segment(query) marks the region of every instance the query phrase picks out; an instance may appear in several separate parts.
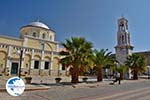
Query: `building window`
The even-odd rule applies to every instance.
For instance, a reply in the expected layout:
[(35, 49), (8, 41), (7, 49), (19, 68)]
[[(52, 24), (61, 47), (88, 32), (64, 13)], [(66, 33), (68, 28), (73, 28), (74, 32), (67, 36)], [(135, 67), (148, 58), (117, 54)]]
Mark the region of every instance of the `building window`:
[(26, 64), (26, 68), (28, 68), (28, 64)]
[(62, 64), (62, 70), (65, 70), (65, 64)]
[(24, 34), (27, 35), (27, 33)]
[(35, 61), (34, 64), (34, 69), (38, 69), (39, 67), (39, 61)]
[(121, 24), (121, 29), (124, 33), (125, 30), (125, 28), (124, 24)]
[(3, 64), (1, 64), (1, 67), (3, 67)]
[(41, 49), (44, 50), (44, 43), (41, 43)]
[(45, 64), (44, 69), (49, 69), (49, 62), (46, 61)]
[(36, 37), (36, 32), (33, 32), (33, 37)]
[(50, 40), (52, 40), (52, 35), (50, 35)]
[(45, 33), (43, 33), (42, 36), (43, 39), (45, 39)]
[(125, 42), (125, 38), (123, 34), (122, 36), (122, 42), (124, 45)]

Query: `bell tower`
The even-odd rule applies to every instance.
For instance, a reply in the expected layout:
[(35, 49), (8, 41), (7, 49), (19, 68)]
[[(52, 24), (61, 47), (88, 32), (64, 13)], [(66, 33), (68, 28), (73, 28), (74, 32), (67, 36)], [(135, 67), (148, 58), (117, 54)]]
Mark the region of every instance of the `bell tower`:
[(116, 58), (119, 62), (120, 64), (124, 65), (125, 62), (128, 55), (132, 54), (133, 46), (131, 46), (130, 41), (130, 32), (128, 30), (128, 20), (123, 17), (119, 19), (118, 20), (118, 25), (117, 40), (117, 45), (115, 47), (116, 54)]

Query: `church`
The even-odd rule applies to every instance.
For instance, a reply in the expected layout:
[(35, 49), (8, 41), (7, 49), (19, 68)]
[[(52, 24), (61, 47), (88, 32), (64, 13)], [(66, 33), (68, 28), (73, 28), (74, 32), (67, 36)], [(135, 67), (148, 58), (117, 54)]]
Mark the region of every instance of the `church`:
[[(125, 62), (128, 55), (132, 55), (130, 54), (135, 53), (142, 55), (146, 58), (146, 66), (149, 66), (150, 64), (150, 60), (149, 62), (150, 57), (150, 53), (149, 51), (139, 52), (133, 52), (133, 48), (134, 48), (131, 43), (130, 33), (128, 29), (128, 20), (126, 18), (122, 17), (123, 18), (118, 19), (118, 24), (117, 39), (117, 45), (115, 47), (115, 51), (116, 51), (115, 55), (117, 60), (118, 60), (120, 64), (124, 65)], [(125, 77), (131, 78), (130, 74), (129, 73), (128, 76)]]
[[(55, 31), (50, 28), (44, 23), (39, 21), (35, 21), (28, 24), (20, 28), (20, 38), (17, 38), (8, 36), (4, 36), (0, 35), (0, 74), (9, 75), (19, 75), (20, 72), (22, 75), (27, 74), (32, 76), (32, 75), (36, 76), (37, 75), (47, 76), (48, 75), (56, 76), (61, 75), (66, 75), (67, 69), (58, 62), (62, 58), (59, 56), (59, 52), (61, 48), (59, 48), (59, 42), (55, 41)], [(130, 33), (128, 29), (128, 21), (126, 18), (122, 17), (120, 19), (119, 17), (117, 24), (118, 24), (117, 35), (117, 44), (115, 47), (115, 51), (116, 51), (115, 55), (120, 64), (124, 64), (125, 61), (127, 56), (133, 53), (137, 53), (145, 56), (146, 60), (146, 66), (150, 66), (150, 53), (149, 51), (141, 52), (133, 52), (134, 47), (132, 46)], [(132, 77), (128, 75), (127, 77)]]
[(20, 71), (22, 75), (26, 74), (31, 75), (58, 75), (59, 73), (62, 69), (59, 63), (59, 59), (60, 59), (58, 52), (59, 52), (59, 44), (56, 40), (55, 42), (55, 31), (50, 28), (45, 24), (41, 22), (37, 21), (36, 22), (32, 22), (27, 25), (21, 27), (20, 30), (20, 38), (16, 38), (7, 36), (0, 36), (0, 74), (13, 75), (18, 75), (19, 71), (19, 68), (21, 68), (21, 71)]

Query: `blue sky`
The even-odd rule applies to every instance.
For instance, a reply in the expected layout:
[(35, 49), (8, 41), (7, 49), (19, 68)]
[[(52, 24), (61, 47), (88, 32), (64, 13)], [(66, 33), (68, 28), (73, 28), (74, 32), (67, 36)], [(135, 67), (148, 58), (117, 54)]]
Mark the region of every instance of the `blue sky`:
[(60, 42), (65, 41), (65, 39), (74, 36), (80, 36), (84, 37), (89, 41), (90, 41), (94, 44), (94, 48), (99, 49), (104, 48), (108, 48), (109, 50), (114, 52), (114, 47), (116, 44), (117, 23), (117, 19), (121, 17), (121, 15), (128, 19), (129, 23), (129, 30), (131, 34), (131, 42), (134, 47), (134, 51), (141, 51), (150, 50), (150, 24), (150, 0), (0, 0), (0, 35), (6, 35), (19, 37), (19, 31), (20, 27), (28, 24), (39, 19), (40, 21), (45, 23), (54, 30), (56, 31), (56, 40)]

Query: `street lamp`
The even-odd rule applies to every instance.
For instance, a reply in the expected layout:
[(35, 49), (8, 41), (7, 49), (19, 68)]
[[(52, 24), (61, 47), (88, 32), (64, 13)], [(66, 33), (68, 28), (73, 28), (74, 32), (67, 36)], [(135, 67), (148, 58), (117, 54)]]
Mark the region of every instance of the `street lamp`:
[(150, 67), (148, 64), (147, 69), (148, 79), (150, 79), (150, 69), (149, 71)]
[[(18, 77), (21, 77), (21, 68), (22, 64), (23, 54), (28, 54), (28, 52), (22, 49), (20, 50), (19, 51), (18, 49), (17, 54), (20, 55), (19, 62), (20, 62), (18, 72)], [(29, 68), (29, 75), (30, 73), (30, 66)]]
[(18, 73), (18, 77), (22, 76), (21, 75), (21, 68), (22, 62), (23, 50), (19, 50), (16, 52), (19, 56), (20, 54), (19, 60), (20, 64), (19, 65)]
[(23, 50), (21, 50), (20, 53), (20, 63), (18, 76), (20, 77), (21, 75), (21, 70), (22, 60)]

